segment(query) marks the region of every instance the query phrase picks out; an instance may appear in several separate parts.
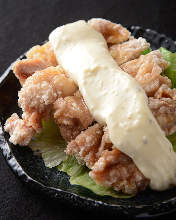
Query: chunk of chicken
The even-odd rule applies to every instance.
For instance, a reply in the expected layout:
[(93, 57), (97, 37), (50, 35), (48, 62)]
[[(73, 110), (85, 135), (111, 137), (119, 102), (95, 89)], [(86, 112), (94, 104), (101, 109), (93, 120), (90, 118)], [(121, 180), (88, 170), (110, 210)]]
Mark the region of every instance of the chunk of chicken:
[(130, 40), (121, 44), (117, 44), (113, 45), (109, 48), (109, 50), (113, 58), (114, 58), (118, 65), (120, 65), (131, 60), (138, 58), (141, 54), (141, 52), (145, 50), (150, 47), (150, 45), (145, 39), (140, 37), (141, 38)]
[(76, 138), (76, 139), (71, 141), (67, 146), (66, 153), (69, 155), (75, 155), (78, 160), (85, 162), (86, 166), (90, 168), (91, 170), (89, 174), (92, 179), (99, 184), (104, 186), (111, 187), (118, 191), (122, 190), (124, 192), (130, 194), (134, 194), (140, 191), (145, 189), (149, 182), (138, 169), (132, 160), (126, 155), (122, 153), (116, 148), (112, 149), (112, 144), (109, 138), (107, 128), (104, 129), (104, 135), (102, 127), (98, 124), (96, 124), (81, 132)]
[(161, 76), (162, 71), (167, 68), (169, 63), (163, 59), (163, 58), (159, 50), (155, 50), (157, 51), (153, 51), (146, 55), (142, 55), (137, 59), (128, 62), (121, 65), (121, 68), (135, 78), (143, 88), (148, 96), (154, 96), (155, 93), (159, 88), (163, 82), (170, 84), (170, 80), (167, 80), (167, 83), (165, 77)]
[(73, 140), (67, 145), (66, 152), (69, 155), (75, 155), (77, 159), (85, 162), (87, 167), (91, 168), (94, 165), (98, 158), (96, 154), (98, 152), (102, 137), (103, 133), (103, 129), (102, 128), (99, 124), (95, 124), (87, 129), (88, 130), (83, 131)]
[(22, 85), (23, 85), (26, 79), (30, 76), (34, 74), (34, 72), (44, 69), (48, 67), (48, 65), (41, 60), (37, 58), (33, 59), (25, 59), (16, 61), (13, 66), (12, 69), (15, 75), (19, 80), (21, 84)]
[(123, 42), (129, 39), (131, 33), (125, 28), (122, 25), (114, 23), (110, 21), (104, 19), (98, 18), (93, 18), (88, 21), (88, 24), (92, 26), (92, 27), (103, 35), (106, 40), (108, 44), (115, 44)]
[(175, 132), (176, 130), (176, 100), (174, 100), (170, 98), (165, 98), (165, 97), (157, 99), (150, 97), (148, 100), (149, 106), (158, 123), (167, 136)]
[(56, 57), (52, 48), (50, 42), (48, 42), (42, 45), (43, 46), (37, 45), (33, 47), (28, 51), (26, 55), (28, 59), (36, 59), (36, 58), (41, 60), (48, 66), (46, 67), (53, 66), (57, 66), (58, 64)]
[(41, 46), (38, 45), (33, 47), (26, 53), (27, 59), (19, 60), (15, 62), (12, 68), (13, 71), (16, 76), (19, 80), (21, 84), (22, 85), (23, 85), (26, 79), (33, 74), (34, 74), (34, 72), (42, 70), (50, 66), (58, 66), (57, 61), (54, 53), (49, 42), (48, 42)]
[(106, 150), (104, 151), (99, 159), (95, 164), (89, 174), (92, 179), (98, 184), (108, 187), (112, 187), (113, 188), (117, 191), (121, 191), (128, 194), (136, 194), (137, 192), (145, 190), (149, 183), (149, 180), (146, 178), (144, 176), (139, 170), (131, 159), (126, 155), (121, 152), (116, 148), (115, 148), (110, 151)]
[[(67, 96), (72, 95), (76, 92), (77, 88), (75, 84), (71, 79), (66, 76), (64, 70), (59, 66), (55, 67), (49, 67), (39, 72), (35, 72), (32, 76), (28, 77), (23, 86), (19, 92), (19, 98), (18, 102), (23, 111), (22, 119), (19, 119), (17, 115), (14, 116), (14, 114), (7, 120), (6, 124), (6, 131), (10, 133), (11, 136), (10, 141), (14, 144), (27, 145), (32, 137), (36, 132), (40, 132), (42, 127), (41, 122), (42, 118), (48, 119), (52, 110), (54, 102), (60, 97), (64, 97)], [(24, 128), (24, 133), (20, 130)], [(14, 128), (14, 125), (17, 126), (17, 128)], [(16, 133), (19, 132), (19, 135)]]
[(10, 136), (10, 137), (9, 141), (16, 145), (17, 144), (24, 146), (28, 145), (28, 144), (35, 133), (35, 130), (31, 127), (26, 125), (24, 120), (20, 119), (16, 113), (13, 113), (10, 118), (6, 121), (4, 128), (6, 132), (9, 132)]
[(62, 136), (68, 141), (70, 141), (76, 137), (82, 130), (87, 129), (89, 125), (93, 122), (93, 118), (90, 113), (82, 97), (82, 96), (75, 95), (73, 96), (68, 96), (64, 98), (58, 98), (54, 104), (54, 108), (53, 112), (54, 118), (59, 126)]
[[(169, 88), (171, 86), (165, 83), (168, 83), (165, 81), (164, 83), (166, 84), (162, 84), (159, 89), (158, 89), (154, 95), (155, 96), (153, 97), (158, 99), (163, 97), (173, 99), (175, 102), (176, 98), (176, 90), (174, 87), (173, 89)], [(169, 78), (165, 77), (166, 78), (168, 79)]]
[(72, 95), (76, 92), (77, 88), (76, 84), (74, 83), (72, 79), (68, 78), (64, 73), (63, 69), (58, 66), (59, 67), (49, 67), (41, 71), (37, 72), (27, 79), (24, 84), (18, 95), (19, 97), (18, 103), (24, 112), (34, 112), (36, 111), (40, 113), (45, 112), (46, 108), (47, 108), (52, 104), (60, 97), (65, 97), (71, 95)]

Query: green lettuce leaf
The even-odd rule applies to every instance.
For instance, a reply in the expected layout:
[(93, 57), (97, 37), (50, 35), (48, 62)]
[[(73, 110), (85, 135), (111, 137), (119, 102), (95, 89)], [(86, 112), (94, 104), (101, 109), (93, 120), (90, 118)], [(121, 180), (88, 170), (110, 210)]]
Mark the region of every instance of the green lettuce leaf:
[(176, 132), (174, 133), (171, 135), (170, 135), (167, 137), (172, 144), (173, 148), (173, 149), (176, 153)]
[(142, 55), (145, 55), (151, 52), (152, 50), (150, 47), (149, 48), (141, 52)]
[(176, 88), (176, 53), (172, 53), (172, 52), (162, 47), (159, 49), (162, 55), (165, 60), (170, 62), (170, 63), (169, 67), (165, 70), (163, 74), (165, 75), (171, 80), (172, 84), (172, 88)]
[[(163, 72), (163, 75), (165, 75), (171, 80), (172, 84), (172, 88), (176, 88), (176, 53), (172, 53), (172, 52), (162, 47), (159, 49), (162, 55), (165, 60), (170, 62), (170, 64), (168, 68)], [(174, 150), (176, 153), (176, 132), (171, 135), (170, 135), (167, 137), (172, 144)]]
[(39, 152), (44, 160), (45, 166), (51, 168), (59, 165), (59, 170), (67, 173), (70, 177), (70, 183), (73, 184), (80, 185), (89, 189), (98, 195), (103, 195), (101, 196), (107, 195), (118, 198), (129, 198), (133, 196), (131, 195), (126, 195), (122, 193), (118, 193), (112, 189), (97, 185), (89, 176), (89, 171), (90, 171), (86, 166), (79, 164), (75, 158), (76, 157), (66, 156), (66, 155), (64, 151), (66, 147), (67, 143), (66, 142), (62, 137), (60, 133), (59, 129), (57, 125), (53, 120), (45, 121), (43, 119), (42, 124), (42, 131), (40, 134), (36, 134), (32, 141), (30, 142), (29, 146), (33, 151), (37, 153)]
[(66, 160), (65, 160), (60, 164), (58, 168), (59, 170), (67, 173), (70, 177), (70, 183), (73, 185), (80, 185), (87, 188), (96, 194), (102, 196), (111, 196), (117, 198), (130, 198), (134, 195), (128, 195), (123, 193), (119, 193), (114, 190), (111, 188), (104, 187), (97, 184), (89, 177), (89, 171), (90, 171), (86, 166), (79, 164), (75, 157), (71, 156), (68, 156)]
[(38, 152), (42, 154), (41, 155), (44, 161), (46, 167), (52, 168), (60, 164), (66, 157), (66, 155), (64, 151), (66, 147), (66, 143), (65, 141), (60, 134), (60, 133), (59, 129), (57, 125), (53, 120), (45, 121), (43, 119), (42, 124), (42, 131), (40, 134), (36, 134), (32, 141), (30, 142), (29, 146), (34, 152)]

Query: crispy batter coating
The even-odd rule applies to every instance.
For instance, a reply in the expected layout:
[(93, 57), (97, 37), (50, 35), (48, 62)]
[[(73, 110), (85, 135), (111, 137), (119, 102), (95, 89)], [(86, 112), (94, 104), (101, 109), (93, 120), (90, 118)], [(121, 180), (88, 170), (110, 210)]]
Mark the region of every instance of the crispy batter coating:
[[(121, 68), (135, 78), (143, 88), (148, 96), (153, 96), (157, 90), (158, 90), (162, 83), (166, 81), (166, 77), (161, 76), (162, 71), (168, 67), (168, 62), (164, 60), (159, 50), (155, 50), (146, 55), (142, 55), (137, 59), (128, 62), (121, 65)], [(169, 81), (169, 79), (167, 83), (171, 83)]]
[(151, 96), (148, 100), (149, 106), (152, 112), (159, 124), (162, 129), (165, 133), (167, 135), (169, 135), (175, 132), (176, 130), (176, 99), (174, 100), (170, 98), (166, 97), (168, 98), (163, 97), (163, 98), (156, 99), (152, 97)]
[(32, 127), (37, 133), (41, 132), (42, 128), (42, 119), (48, 120), (50, 117), (50, 113), (51, 109), (49, 107), (45, 112), (41, 114), (38, 112), (37, 111), (33, 112), (25, 112), (22, 114), (22, 118), (24, 122), (28, 127)]
[(9, 132), (10, 136), (10, 137), (9, 141), (16, 145), (17, 144), (24, 146), (28, 145), (28, 144), (35, 133), (34, 129), (31, 127), (26, 125), (24, 120), (20, 119), (16, 113), (13, 113), (10, 118), (8, 118), (5, 124), (4, 128), (6, 132)]
[(12, 68), (13, 71), (16, 76), (19, 80), (22, 86), (28, 77), (32, 75), (37, 71), (43, 70), (44, 69), (50, 66), (57, 66), (58, 64), (53, 50), (49, 42), (48, 42), (41, 46), (38, 45), (33, 47), (26, 53), (27, 59), (19, 60), (15, 62)]
[[(154, 95), (155, 96), (153, 97), (158, 99), (163, 97), (168, 98), (175, 100), (176, 100), (176, 90), (175, 88), (171, 89), (170, 86), (171, 85), (165, 84), (168, 82), (166, 81), (165, 80), (164, 84), (161, 85), (159, 89), (158, 89)], [(167, 78), (166, 80), (169, 78), (165, 77), (166, 78)], [(170, 83), (170, 80), (169, 81)]]
[(59, 126), (62, 136), (68, 141), (70, 141), (76, 137), (82, 130), (87, 129), (89, 125), (93, 122), (93, 118), (90, 113), (82, 97), (82, 96), (75, 95), (73, 96), (68, 96), (64, 98), (58, 98), (54, 104), (54, 108), (53, 112), (54, 118)]
[(12, 69), (15, 75), (19, 80), (21, 84), (22, 85), (23, 85), (26, 79), (30, 76), (34, 74), (34, 72), (47, 68), (48, 66), (43, 60), (36, 58), (34, 59), (25, 59), (16, 61), (13, 66)]
[(139, 170), (131, 159), (126, 155), (121, 152), (116, 148), (115, 148), (110, 151), (106, 150), (104, 151), (99, 159), (95, 164), (92, 169), (92, 170), (89, 174), (92, 179), (97, 183), (104, 186), (108, 187), (112, 187), (117, 191), (121, 191), (128, 194), (136, 194), (137, 192), (145, 190), (149, 182)]
[(141, 52), (145, 50), (150, 47), (150, 44), (143, 38), (141, 37), (137, 39), (130, 40), (121, 44), (117, 44), (113, 45), (109, 48), (109, 50), (113, 58), (114, 58), (118, 65), (120, 65), (131, 60), (138, 58), (141, 54)]
[(21, 107), (24, 112), (34, 112), (36, 111), (40, 113), (45, 112), (46, 108), (47, 108), (57, 100), (57, 98), (72, 95), (77, 89), (77, 87), (73, 81), (73, 80), (67, 77), (66, 76), (61, 68), (59, 66), (57, 67), (49, 67), (41, 71), (37, 72), (27, 79), (24, 84), (22, 88), (19, 92), (19, 98), (18, 102), (20, 107)]
[(91, 168), (94, 165), (98, 158), (96, 154), (98, 152), (101, 141), (102, 135), (103, 135), (103, 131), (102, 127), (98, 124), (96, 124), (86, 129), (88, 130), (83, 131), (73, 140), (67, 145), (66, 152), (69, 155), (75, 155), (78, 160), (81, 160), (85, 162), (87, 167)]
[[(71, 79), (66, 76), (64, 70), (59, 66), (55, 67), (49, 67), (39, 72), (35, 72), (32, 76), (28, 77), (23, 86), (19, 92), (19, 98), (18, 102), (23, 111), (22, 119), (19, 119), (15, 113), (7, 120), (6, 131), (10, 133), (11, 136), (10, 141), (14, 144), (27, 145), (32, 137), (36, 132), (40, 132), (42, 127), (41, 122), (42, 118), (48, 119), (53, 107), (53, 103), (60, 97), (64, 97), (67, 96), (72, 95), (76, 92), (77, 88), (75, 84)], [(20, 131), (24, 128), (24, 132)], [(16, 128), (13, 128), (15, 124)]]
[(81, 132), (78, 136), (67, 145), (66, 153), (69, 155), (75, 155), (78, 161), (83, 161), (91, 170), (89, 174), (92, 179), (99, 184), (104, 186), (111, 187), (118, 191), (122, 190), (124, 192), (129, 194), (134, 193), (134, 194), (140, 191), (145, 189), (149, 182), (138, 169), (132, 160), (126, 155), (122, 153), (116, 148), (112, 149), (112, 144), (109, 138), (108, 132), (105, 127), (103, 135), (103, 128), (98, 124), (96, 124)]
[(57, 66), (58, 64), (57, 59), (56, 61), (56, 57), (52, 48), (50, 42), (48, 42), (42, 45), (43, 46), (37, 45), (33, 47), (28, 51), (26, 55), (28, 59), (37, 59), (35, 58), (42, 60), (44, 64), (48, 66), (46, 67), (53, 66)]
[(106, 40), (108, 44), (115, 44), (123, 42), (129, 39), (131, 33), (125, 28), (122, 25), (113, 23), (113, 22), (104, 19), (98, 18), (93, 18), (88, 21), (88, 25), (89, 24), (96, 30), (102, 34)]

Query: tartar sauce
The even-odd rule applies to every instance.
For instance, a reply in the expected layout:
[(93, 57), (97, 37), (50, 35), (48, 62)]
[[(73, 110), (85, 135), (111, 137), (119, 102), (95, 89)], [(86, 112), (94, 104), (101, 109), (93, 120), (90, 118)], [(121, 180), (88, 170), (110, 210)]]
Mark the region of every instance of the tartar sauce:
[(176, 154), (173, 150), (171, 143), (167, 139), (158, 124), (148, 106), (147, 99), (145, 92), (135, 80), (118, 66), (109, 53), (106, 42), (102, 35), (85, 22), (81, 20), (74, 23), (68, 24), (57, 28), (50, 34), (49, 39), (53, 48), (59, 64), (65, 69), (78, 86), (91, 113), (96, 120), (103, 125), (107, 125), (110, 137), (113, 145), (133, 159), (134, 162), (143, 174), (150, 179), (150, 188), (157, 190), (164, 190), (172, 185), (176, 185)]

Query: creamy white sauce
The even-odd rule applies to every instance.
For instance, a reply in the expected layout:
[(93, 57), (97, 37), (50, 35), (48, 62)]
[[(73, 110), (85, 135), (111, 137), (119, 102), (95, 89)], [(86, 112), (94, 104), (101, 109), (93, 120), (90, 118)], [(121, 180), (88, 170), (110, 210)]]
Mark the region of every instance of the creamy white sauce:
[(150, 188), (157, 190), (165, 190), (170, 186), (176, 184), (176, 155), (173, 150), (171, 143), (167, 139), (157, 123), (148, 106), (147, 102), (147, 98), (144, 91), (132, 77), (120, 69), (109, 53), (106, 42), (102, 35), (96, 31), (84, 21), (79, 21), (74, 23), (65, 25), (57, 28), (50, 34), (49, 39), (55, 52), (59, 64), (67, 71), (77, 84), (91, 113), (98, 122), (102, 124), (107, 125), (112, 143), (121, 151), (131, 157), (137, 166), (146, 177), (150, 179)]

